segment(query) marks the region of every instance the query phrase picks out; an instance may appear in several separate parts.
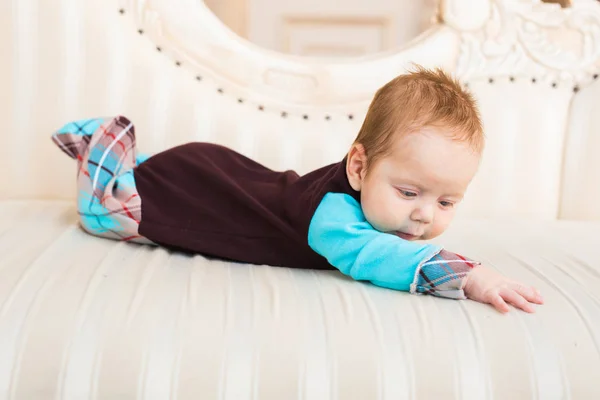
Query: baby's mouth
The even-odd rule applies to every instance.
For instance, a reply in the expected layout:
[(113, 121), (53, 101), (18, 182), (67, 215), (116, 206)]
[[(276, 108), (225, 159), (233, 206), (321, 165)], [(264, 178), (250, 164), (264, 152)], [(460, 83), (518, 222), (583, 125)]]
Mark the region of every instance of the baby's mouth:
[(419, 236), (406, 233), (400, 231), (396, 231), (395, 234), (401, 238), (408, 241), (417, 240)]

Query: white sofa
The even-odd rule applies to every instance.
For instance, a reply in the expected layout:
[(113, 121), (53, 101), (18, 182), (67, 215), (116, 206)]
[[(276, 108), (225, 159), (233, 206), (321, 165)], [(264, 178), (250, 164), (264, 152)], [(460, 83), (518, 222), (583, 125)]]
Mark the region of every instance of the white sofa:
[[(3, 3), (0, 16), (0, 119), (3, 123), (0, 164), (0, 399), (375, 399), (589, 399), (600, 398), (600, 236), (600, 102), (600, 3), (590, 0), (577, 0), (567, 9), (531, 0), (443, 0), (440, 23), (402, 49), (368, 58), (332, 64), (264, 51), (234, 36), (197, 0), (103, 0), (48, 2), (21, 0)], [(435, 241), (541, 289), (547, 303), (533, 315), (515, 311), (502, 316), (487, 305), (406, 294), (352, 281), (339, 273), (234, 264), (90, 237), (79, 229), (75, 210), (75, 165), (52, 144), (49, 136), (67, 120), (121, 114), (133, 120), (140, 148), (149, 154), (186, 141), (211, 141), (227, 145), (277, 169), (292, 168), (302, 173), (341, 158), (356, 134), (375, 89), (413, 63), (448, 68), (469, 86), (481, 105), (488, 140), (482, 167), (451, 230)]]

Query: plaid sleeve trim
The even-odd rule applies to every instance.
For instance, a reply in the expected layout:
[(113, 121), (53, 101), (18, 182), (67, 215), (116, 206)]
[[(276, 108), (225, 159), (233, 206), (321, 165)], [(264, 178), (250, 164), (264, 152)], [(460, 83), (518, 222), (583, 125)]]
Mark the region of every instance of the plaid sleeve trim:
[(434, 296), (455, 299), (466, 299), (463, 289), (465, 278), (471, 269), (480, 264), (480, 263), (452, 252), (442, 250), (422, 264), (416, 271), (415, 282), (411, 287), (411, 293), (429, 294)]

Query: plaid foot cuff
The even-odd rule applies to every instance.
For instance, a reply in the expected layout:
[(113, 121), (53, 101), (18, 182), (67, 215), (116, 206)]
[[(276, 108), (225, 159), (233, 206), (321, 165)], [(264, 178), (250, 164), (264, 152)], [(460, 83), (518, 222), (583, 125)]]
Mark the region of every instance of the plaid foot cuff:
[(427, 261), (423, 263), (417, 271), (416, 284), (411, 289), (411, 293), (429, 294), (434, 296), (455, 299), (466, 299), (463, 289), (466, 275), (475, 267), (481, 263), (472, 260), (455, 253), (443, 250)]

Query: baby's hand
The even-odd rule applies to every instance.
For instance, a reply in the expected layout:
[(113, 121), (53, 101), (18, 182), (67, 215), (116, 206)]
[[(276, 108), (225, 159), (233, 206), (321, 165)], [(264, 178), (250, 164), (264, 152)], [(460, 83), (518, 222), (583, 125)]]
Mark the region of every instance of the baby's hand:
[(543, 299), (539, 291), (535, 288), (526, 286), (514, 281), (510, 280), (491, 269), (482, 265), (476, 267), (468, 273), (464, 290), (465, 294), (468, 298), (479, 302), (491, 304), (500, 312), (505, 313), (509, 311), (508, 303), (527, 312), (532, 313), (536, 311), (531, 303), (543, 304)]

